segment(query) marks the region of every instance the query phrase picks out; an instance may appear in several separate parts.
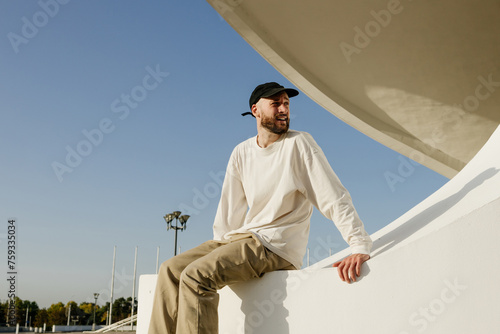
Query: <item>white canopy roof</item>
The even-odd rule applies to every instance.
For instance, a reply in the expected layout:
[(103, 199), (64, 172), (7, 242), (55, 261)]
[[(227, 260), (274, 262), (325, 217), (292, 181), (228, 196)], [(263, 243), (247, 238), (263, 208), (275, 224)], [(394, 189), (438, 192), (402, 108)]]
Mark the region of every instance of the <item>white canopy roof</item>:
[(268, 61), (303, 92), (340, 119), (379, 142), (448, 177), (452, 177), (465, 166), (483, 145), (500, 122), (500, 2), (496, 0), (471, 1), (389, 0), (356, 1), (242, 0), (207, 0), (244, 39)]

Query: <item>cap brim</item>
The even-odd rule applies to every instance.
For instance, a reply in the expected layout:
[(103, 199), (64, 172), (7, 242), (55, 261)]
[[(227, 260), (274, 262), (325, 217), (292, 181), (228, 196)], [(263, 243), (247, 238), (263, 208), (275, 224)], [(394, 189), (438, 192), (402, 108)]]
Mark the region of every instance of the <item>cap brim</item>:
[(298, 95), (300, 93), (296, 90), (291, 88), (276, 88), (270, 91), (266, 94), (260, 97), (266, 98), (271, 97), (279, 93), (283, 92), (283, 91), (287, 93), (288, 97), (290, 97), (290, 98)]

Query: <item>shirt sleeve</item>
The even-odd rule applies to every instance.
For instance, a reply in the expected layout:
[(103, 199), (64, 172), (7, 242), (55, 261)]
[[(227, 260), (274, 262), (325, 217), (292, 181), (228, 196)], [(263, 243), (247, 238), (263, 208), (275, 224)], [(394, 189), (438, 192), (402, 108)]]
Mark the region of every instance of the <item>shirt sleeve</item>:
[(231, 155), (226, 171), (221, 193), (221, 196), (213, 226), (214, 240), (223, 240), (225, 234), (229, 232), (237, 229), (243, 226), (248, 206), (238, 166), (236, 150)]
[(372, 241), (356, 211), (349, 193), (342, 184), (330, 165), (321, 149), (310, 135), (306, 134), (307, 144), (310, 147), (305, 147), (304, 168), (304, 186), (306, 196), (319, 211), (326, 217), (334, 222), (344, 239), (349, 245), (352, 253), (370, 254), (372, 245)]

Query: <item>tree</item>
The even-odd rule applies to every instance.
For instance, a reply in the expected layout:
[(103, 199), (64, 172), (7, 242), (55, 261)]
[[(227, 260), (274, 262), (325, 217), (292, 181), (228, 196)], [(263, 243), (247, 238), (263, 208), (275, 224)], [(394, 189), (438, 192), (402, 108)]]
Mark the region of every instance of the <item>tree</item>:
[(94, 304), (92, 303), (88, 303), (82, 302), (79, 306), (80, 309), (86, 314), (92, 315), (93, 313), (93, 308)]
[(131, 303), (124, 298), (122, 297), (117, 299), (113, 302), (113, 308), (112, 321), (113, 323), (124, 319), (130, 316), (131, 312)]
[(25, 318), (21, 320), (21, 324), (26, 323), (26, 319), (27, 320), (28, 326), (32, 326), (32, 323), (36, 316), (39, 311), (39, 308), (36, 302), (34, 301), (31, 302), (27, 300), (23, 300), (21, 304), (22, 304), (22, 313), (21, 315)]
[(82, 324), (91, 325), (93, 322), (93, 318), (94, 304), (92, 303), (88, 303), (82, 302), (79, 306), (82, 321), (81, 322)]
[[(38, 305), (35, 301), (23, 300), (17, 297), (12, 302), (15, 306), (14, 321), (12, 322), (14, 325), (18, 323), (23, 327), (28, 320), (28, 326), (41, 327), (45, 324), (48, 328), (54, 325), (66, 325), (68, 321), (68, 316), (70, 316), (70, 324), (92, 325), (94, 318), (94, 303), (83, 302), (79, 305), (74, 301), (70, 301), (65, 305), (61, 302), (53, 304), (48, 308), (44, 308), (40, 309)], [(132, 297), (124, 298), (122, 297), (117, 299), (113, 303), (113, 323), (124, 319), (130, 317)], [(109, 301), (103, 306), (95, 305), (95, 316), (96, 324), (106, 324), (109, 313)], [(10, 300), (0, 303), (0, 326), (9, 326), (9, 308), (11, 304)], [(134, 313), (137, 313), (137, 299), (134, 304)]]
[(44, 324), (48, 324), (49, 323), (49, 319), (47, 309), (44, 308), (40, 310), (37, 313), (35, 317), (34, 324), (35, 327), (43, 327)]
[(106, 324), (107, 310), (105, 306), (102, 306), (96, 305), (96, 324)]
[(8, 319), (8, 301), (7, 301), (3, 303), (0, 303), (0, 326), (6, 326)]
[[(10, 321), (13, 323), (15, 322), (17, 325), (17, 323), (22, 324), (24, 323), (22, 317), (23, 314), (25, 314), (25, 309), (22, 300), (18, 297), (14, 297), (16, 298), (12, 301), (11, 299), (11, 303), (14, 303), (15, 307), (15, 321)], [(9, 304), (9, 308), (11, 307)]]
[(73, 325), (85, 324), (87, 320), (85, 313), (81, 310), (75, 301), (71, 301), (66, 304), (66, 318), (67, 320), (69, 316), (70, 318), (70, 324)]
[(52, 304), (47, 310), (48, 316), (48, 321), (47, 325), (49, 326), (56, 325), (66, 325), (67, 322), (66, 309), (63, 303), (61, 302), (60, 302), (56, 304)]
[(6, 305), (6, 321), (11, 325), (19, 324), (24, 325), (26, 317), (26, 313), (27, 307), (31, 304), (28, 302), (24, 302), (17, 296), (13, 299), (7, 300)]
[(106, 302), (105, 306), (99, 309), (99, 318), (97, 314), (96, 315), (96, 323), (98, 322), (97, 319), (101, 319), (99, 321), (99, 323), (104, 324), (106, 324), (109, 316), (109, 309), (110, 303), (108, 302)]

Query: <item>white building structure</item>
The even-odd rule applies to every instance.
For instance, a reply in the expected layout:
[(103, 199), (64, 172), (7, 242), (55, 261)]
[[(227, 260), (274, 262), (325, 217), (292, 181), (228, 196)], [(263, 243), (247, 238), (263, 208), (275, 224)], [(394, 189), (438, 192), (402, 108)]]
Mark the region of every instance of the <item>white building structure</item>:
[[(364, 266), (361, 279), (350, 286), (340, 281), (331, 264), (347, 255), (348, 248), (302, 271), (283, 271), (266, 274), (263, 278), (227, 287), (221, 291), (220, 314), (220, 334), (255, 333), (274, 334), (297, 333), (390, 333), (399, 334), (422, 333), (496, 333), (500, 331), (500, 287), (496, 281), (500, 276), (500, 128), (500, 3), (494, 0), (474, 1), (428, 0), (343, 1), (207, 0), (247, 42), (302, 91), (334, 115), (379, 142), (450, 178), (446, 185), (389, 225), (372, 235), (374, 242), (372, 258)], [(138, 334), (147, 332), (156, 275), (145, 275), (140, 278)]]

